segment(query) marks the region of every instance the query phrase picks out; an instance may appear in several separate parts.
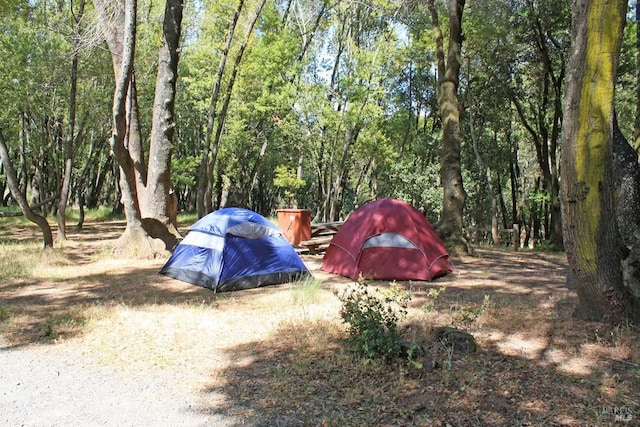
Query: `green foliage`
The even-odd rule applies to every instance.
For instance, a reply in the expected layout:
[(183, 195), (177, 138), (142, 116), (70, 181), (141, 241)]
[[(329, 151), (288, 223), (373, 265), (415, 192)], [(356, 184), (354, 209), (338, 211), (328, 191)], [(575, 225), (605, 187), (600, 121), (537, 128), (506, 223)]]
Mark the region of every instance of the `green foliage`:
[(618, 119), (618, 123), (624, 135), (630, 140), (635, 131), (633, 130), (637, 105), (636, 92), (637, 64), (636, 45), (637, 41), (636, 38), (638, 22), (636, 20), (628, 19), (625, 25), (620, 57), (620, 62), (618, 67), (617, 82), (615, 94), (616, 98), (616, 112)]
[(200, 162), (199, 158), (195, 156), (186, 156), (184, 157), (173, 157), (171, 162), (172, 178), (172, 185), (176, 188), (188, 188), (193, 187), (196, 183), (198, 166)]
[(417, 357), (420, 353), (419, 347), (416, 343), (412, 343), (406, 350), (408, 364), (414, 368), (419, 369), (423, 369), (424, 365)]
[[(17, 119), (19, 111), (27, 111), (38, 119), (44, 119), (43, 115), (61, 116), (64, 111), (65, 97), (59, 96), (68, 82), (68, 64), (66, 60), (70, 47), (62, 31), (64, 24), (62, 14), (50, 5), (38, 4), (23, 10), (22, 14), (15, 16), (2, 16), (0, 20), (0, 49), (3, 59), (0, 65), (0, 72), (4, 78), (0, 81), (0, 90), (3, 94), (3, 108), (0, 112), (0, 118), (3, 122), (5, 137), (13, 136), (11, 130), (17, 134)], [(15, 126), (6, 128), (7, 122)]]
[(539, 189), (534, 189), (529, 193), (528, 198), (528, 200), (533, 203), (537, 204), (541, 204), (549, 202), (551, 198), (549, 193), (546, 191)]
[(380, 291), (375, 288), (371, 288), (362, 282), (359, 282), (337, 295), (342, 304), (340, 315), (348, 327), (349, 337), (348, 342), (358, 355), (368, 359), (382, 358), (386, 360), (393, 360), (401, 354), (401, 342), (398, 330), (398, 322), (405, 318), (407, 311), (407, 305), (412, 296), (399, 285), (393, 283), (387, 291)]
[(295, 198), (298, 190), (305, 185), (305, 180), (298, 178), (294, 170), (283, 165), (276, 166), (275, 177), (273, 181), (274, 185), (284, 191), (284, 196), (290, 205), (295, 204)]
[[(358, 2), (344, 2), (330, 6), (320, 2), (301, 2), (284, 14), (285, 3), (266, 2), (237, 69), (234, 62), (257, 4), (244, 2), (222, 77), (215, 129), (232, 74), (236, 78), (215, 164), (216, 193), (237, 196), (233, 201), (267, 213), (283, 203), (297, 202), (327, 217), (325, 210), (337, 208), (335, 214), (342, 217), (367, 200), (388, 196), (404, 199), (424, 212), (433, 223), (438, 219), (442, 204), (439, 149), (441, 128), (439, 113), (434, 39), (429, 12), (425, 5), (398, 9), (397, 4), (383, 0), (373, 6)], [(546, 209), (552, 201), (540, 182), (540, 166), (531, 133), (522, 123), (525, 117), (541, 137), (554, 135), (553, 115), (558, 95), (549, 87), (550, 77), (561, 78), (570, 39), (569, 2), (558, 0), (533, 2), (489, 0), (465, 6), (463, 64), (459, 92), (466, 111), (461, 117), (463, 142), (461, 154), (464, 186), (468, 194), (464, 218), (467, 223), (487, 224), (492, 216), (485, 168), (479, 167), (471, 149), (469, 123), (473, 120), (477, 144), (491, 170), (501, 218), (508, 226), (512, 219), (529, 228), (535, 219), (546, 228)], [(5, 98), (0, 120), (12, 157), (16, 159), (22, 185), (38, 185), (42, 197), (56, 192), (63, 162), (61, 146), (68, 128), (70, 71), (74, 40), (80, 39), (74, 185), (86, 189), (85, 199), (92, 207), (116, 199), (117, 167), (108, 161), (113, 77), (111, 58), (95, 28), (95, 10), (89, 1), (77, 35), (68, 2), (0, 0), (0, 50), (2, 54), (0, 90)], [(239, 2), (204, 0), (185, 9), (176, 104), (176, 127), (171, 182), (185, 207), (195, 206), (198, 164), (202, 156), (213, 87), (231, 20)], [(138, 1), (136, 75), (143, 139), (149, 132), (164, 2)], [(629, 20), (625, 33), (616, 92), (616, 110), (626, 136), (631, 136), (635, 109), (635, 21)], [(278, 165), (297, 165), (301, 161), (304, 182), (287, 182), (289, 172), (278, 172)], [(446, 4), (437, 2), (446, 29)], [(520, 100), (522, 118), (513, 107), (514, 100)]]
[(472, 324), (483, 314), (484, 314), (490, 303), (490, 296), (485, 294), (482, 304), (468, 304), (461, 307), (456, 310), (452, 311), (451, 316), (453, 325), (464, 327), (468, 327)]
[(445, 287), (438, 288), (432, 288), (427, 291), (425, 298), (425, 302), (422, 307), (423, 311), (427, 313), (434, 311), (437, 299), (445, 290)]

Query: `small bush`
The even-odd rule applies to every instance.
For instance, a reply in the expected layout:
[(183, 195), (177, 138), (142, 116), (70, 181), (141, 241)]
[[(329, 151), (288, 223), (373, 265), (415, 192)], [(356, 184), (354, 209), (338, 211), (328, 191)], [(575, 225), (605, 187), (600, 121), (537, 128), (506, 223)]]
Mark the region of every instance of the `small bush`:
[(430, 313), (435, 311), (436, 306), (436, 302), (441, 293), (445, 292), (445, 287), (441, 287), (437, 289), (435, 288), (430, 288), (426, 294), (426, 300), (422, 308), (425, 313)]
[(390, 290), (382, 292), (377, 289), (368, 287), (365, 283), (360, 282), (337, 295), (342, 304), (340, 315), (348, 327), (349, 336), (348, 341), (357, 354), (367, 359), (382, 358), (386, 360), (391, 360), (401, 355), (402, 349), (400, 337), (398, 330), (398, 322), (405, 318), (407, 313), (407, 305), (412, 296), (399, 285), (392, 284)]
[(475, 322), (478, 318), (484, 314), (488, 307), (490, 302), (490, 296), (485, 294), (483, 302), (481, 305), (473, 304), (475, 305), (467, 305), (463, 306), (456, 310), (451, 313), (452, 320), (452, 324), (457, 326), (464, 327), (468, 327)]

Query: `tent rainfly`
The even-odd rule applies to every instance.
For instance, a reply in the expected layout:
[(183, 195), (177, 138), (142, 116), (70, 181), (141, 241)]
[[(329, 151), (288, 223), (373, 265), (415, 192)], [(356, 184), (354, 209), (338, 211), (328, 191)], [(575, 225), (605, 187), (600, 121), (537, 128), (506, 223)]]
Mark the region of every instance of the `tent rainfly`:
[(321, 270), (337, 274), (354, 279), (397, 280), (426, 280), (430, 281), (453, 271), (447, 250), (432, 225), (422, 213), (404, 201), (390, 198), (384, 198), (366, 204), (352, 213), (332, 240), (325, 254)]
[(216, 292), (240, 290), (294, 281), (309, 275), (308, 270), (290, 243), (286, 241), (278, 227), (258, 213), (243, 208), (225, 208), (213, 212), (202, 218), (192, 225), (188, 233), (162, 268), (160, 273), (185, 282), (211, 289)]

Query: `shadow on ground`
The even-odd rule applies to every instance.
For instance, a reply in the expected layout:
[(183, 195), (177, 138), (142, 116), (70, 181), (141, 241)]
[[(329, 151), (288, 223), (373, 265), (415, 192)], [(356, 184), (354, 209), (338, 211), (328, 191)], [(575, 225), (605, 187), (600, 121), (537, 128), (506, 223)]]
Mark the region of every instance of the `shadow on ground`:
[(428, 346), (429, 356), (439, 362), (431, 372), (406, 365), (390, 365), (376, 361), (365, 362), (349, 353), (341, 343), (341, 335), (335, 334), (327, 341), (326, 333), (319, 324), (310, 332), (308, 325), (300, 325), (296, 328), (285, 328), (267, 340), (231, 348), (228, 353), (239, 362), (216, 377), (206, 392), (216, 396), (224, 393), (227, 404), (200, 407), (203, 414), (221, 413), (237, 420), (237, 425), (266, 426), (358, 426), (362, 425), (441, 426), (451, 425), (468, 426), (553, 426), (609, 425), (615, 421), (613, 411), (624, 411), (636, 415), (638, 407), (640, 385), (638, 370), (609, 360), (583, 374), (568, 373), (557, 364), (548, 362), (545, 358), (507, 355), (492, 343), (484, 343), (477, 352), (469, 355), (451, 353), (436, 342)]
[[(347, 425), (458, 426), (564, 426), (613, 425), (620, 414), (636, 423), (640, 415), (640, 371), (636, 365), (625, 363), (614, 357), (620, 351), (629, 352), (631, 347), (615, 340), (626, 334), (596, 322), (584, 322), (572, 316), (576, 303), (576, 294), (565, 286), (566, 263), (561, 255), (480, 250), (477, 257), (456, 260), (456, 273), (434, 282), (402, 282), (413, 294), (412, 307), (420, 313), (405, 332), (425, 345), (427, 350), (422, 369), (402, 361), (395, 364), (358, 359), (346, 346), (344, 328), (334, 322), (303, 322), (283, 327), (270, 337), (228, 349), (228, 356), (238, 362), (214, 375), (205, 393), (226, 395), (226, 404), (205, 404), (199, 409), (204, 413), (222, 413), (238, 420), (237, 425), (268, 426), (342, 426)], [(471, 331), (479, 341), (479, 350), (471, 355), (457, 352), (434, 339), (433, 327), (446, 324)], [(455, 316), (470, 307), (484, 310), (471, 320)], [(430, 290), (445, 289), (424, 311)], [(385, 288), (389, 283), (370, 283)]]

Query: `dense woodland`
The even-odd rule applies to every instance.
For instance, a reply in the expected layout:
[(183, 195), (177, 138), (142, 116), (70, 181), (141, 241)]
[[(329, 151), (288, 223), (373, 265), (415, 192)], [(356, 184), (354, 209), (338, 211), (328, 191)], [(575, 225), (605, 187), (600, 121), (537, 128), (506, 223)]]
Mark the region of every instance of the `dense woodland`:
[[(189, 2), (185, 4), (176, 100), (171, 182), (181, 210), (196, 210), (199, 185), (212, 185), (206, 210), (227, 205), (242, 205), (267, 215), (290, 202), (284, 193), (293, 192), (297, 206), (312, 209), (318, 220), (338, 220), (367, 200), (387, 195), (408, 200), (436, 223), (441, 212), (442, 192), (439, 180), (441, 124), (438, 108), (435, 38), (426, 2), (280, 1), (233, 1)], [(558, 180), (559, 129), (570, 28), (568, 1), (477, 1), (466, 7), (459, 94), (462, 113), (462, 170), (467, 198), (464, 224), (489, 226), (494, 215), (504, 229), (521, 222), (531, 240), (553, 239)], [(2, 130), (23, 187), (29, 187), (29, 201), (35, 205), (59, 193), (64, 175), (67, 141), (72, 140), (74, 163), (70, 201), (90, 207), (119, 204), (118, 172), (108, 142), (111, 133), (114, 78), (109, 54), (91, 1), (57, 1), (7, 2), (2, 20), (3, 84)], [(164, 1), (139, 1), (135, 65), (142, 135), (149, 140)], [(622, 88), (621, 124), (631, 134), (635, 85), (629, 83)], [(631, 21), (622, 79), (635, 82), (635, 28)], [(206, 152), (212, 164), (203, 183), (197, 176)], [(75, 112), (70, 112), (70, 90), (76, 84)], [(70, 135), (70, 114), (75, 114), (74, 135)], [(4, 190), (3, 205), (11, 203), (9, 191)], [(57, 208), (53, 200), (44, 209)]]
[[(122, 0), (0, 0), (1, 92), (5, 98), (0, 115), (0, 139), (12, 164), (24, 208), (34, 207), (33, 216), (58, 216), (59, 237), (64, 239), (64, 211), (67, 207), (129, 209), (141, 220), (148, 216), (169, 224), (169, 192), (176, 195), (178, 211), (197, 211), (199, 216), (223, 206), (243, 206), (270, 216), (280, 207), (311, 208), (316, 222), (343, 219), (355, 208), (372, 199), (389, 196), (404, 199), (424, 212), (444, 232), (463, 229), (520, 227), (522, 245), (563, 246), (560, 155), (572, 31), (572, 12), (569, 0), (426, 0), (422, 1), (280, 0)], [(622, 43), (615, 81), (615, 109), (622, 134), (632, 143), (640, 128), (635, 122), (638, 101), (637, 30), (635, 8), (625, 6), (627, 24), (620, 27)], [(0, 178), (1, 206), (14, 207), (7, 168), (5, 160)], [(159, 203), (161, 216), (143, 214), (154, 210)]]

